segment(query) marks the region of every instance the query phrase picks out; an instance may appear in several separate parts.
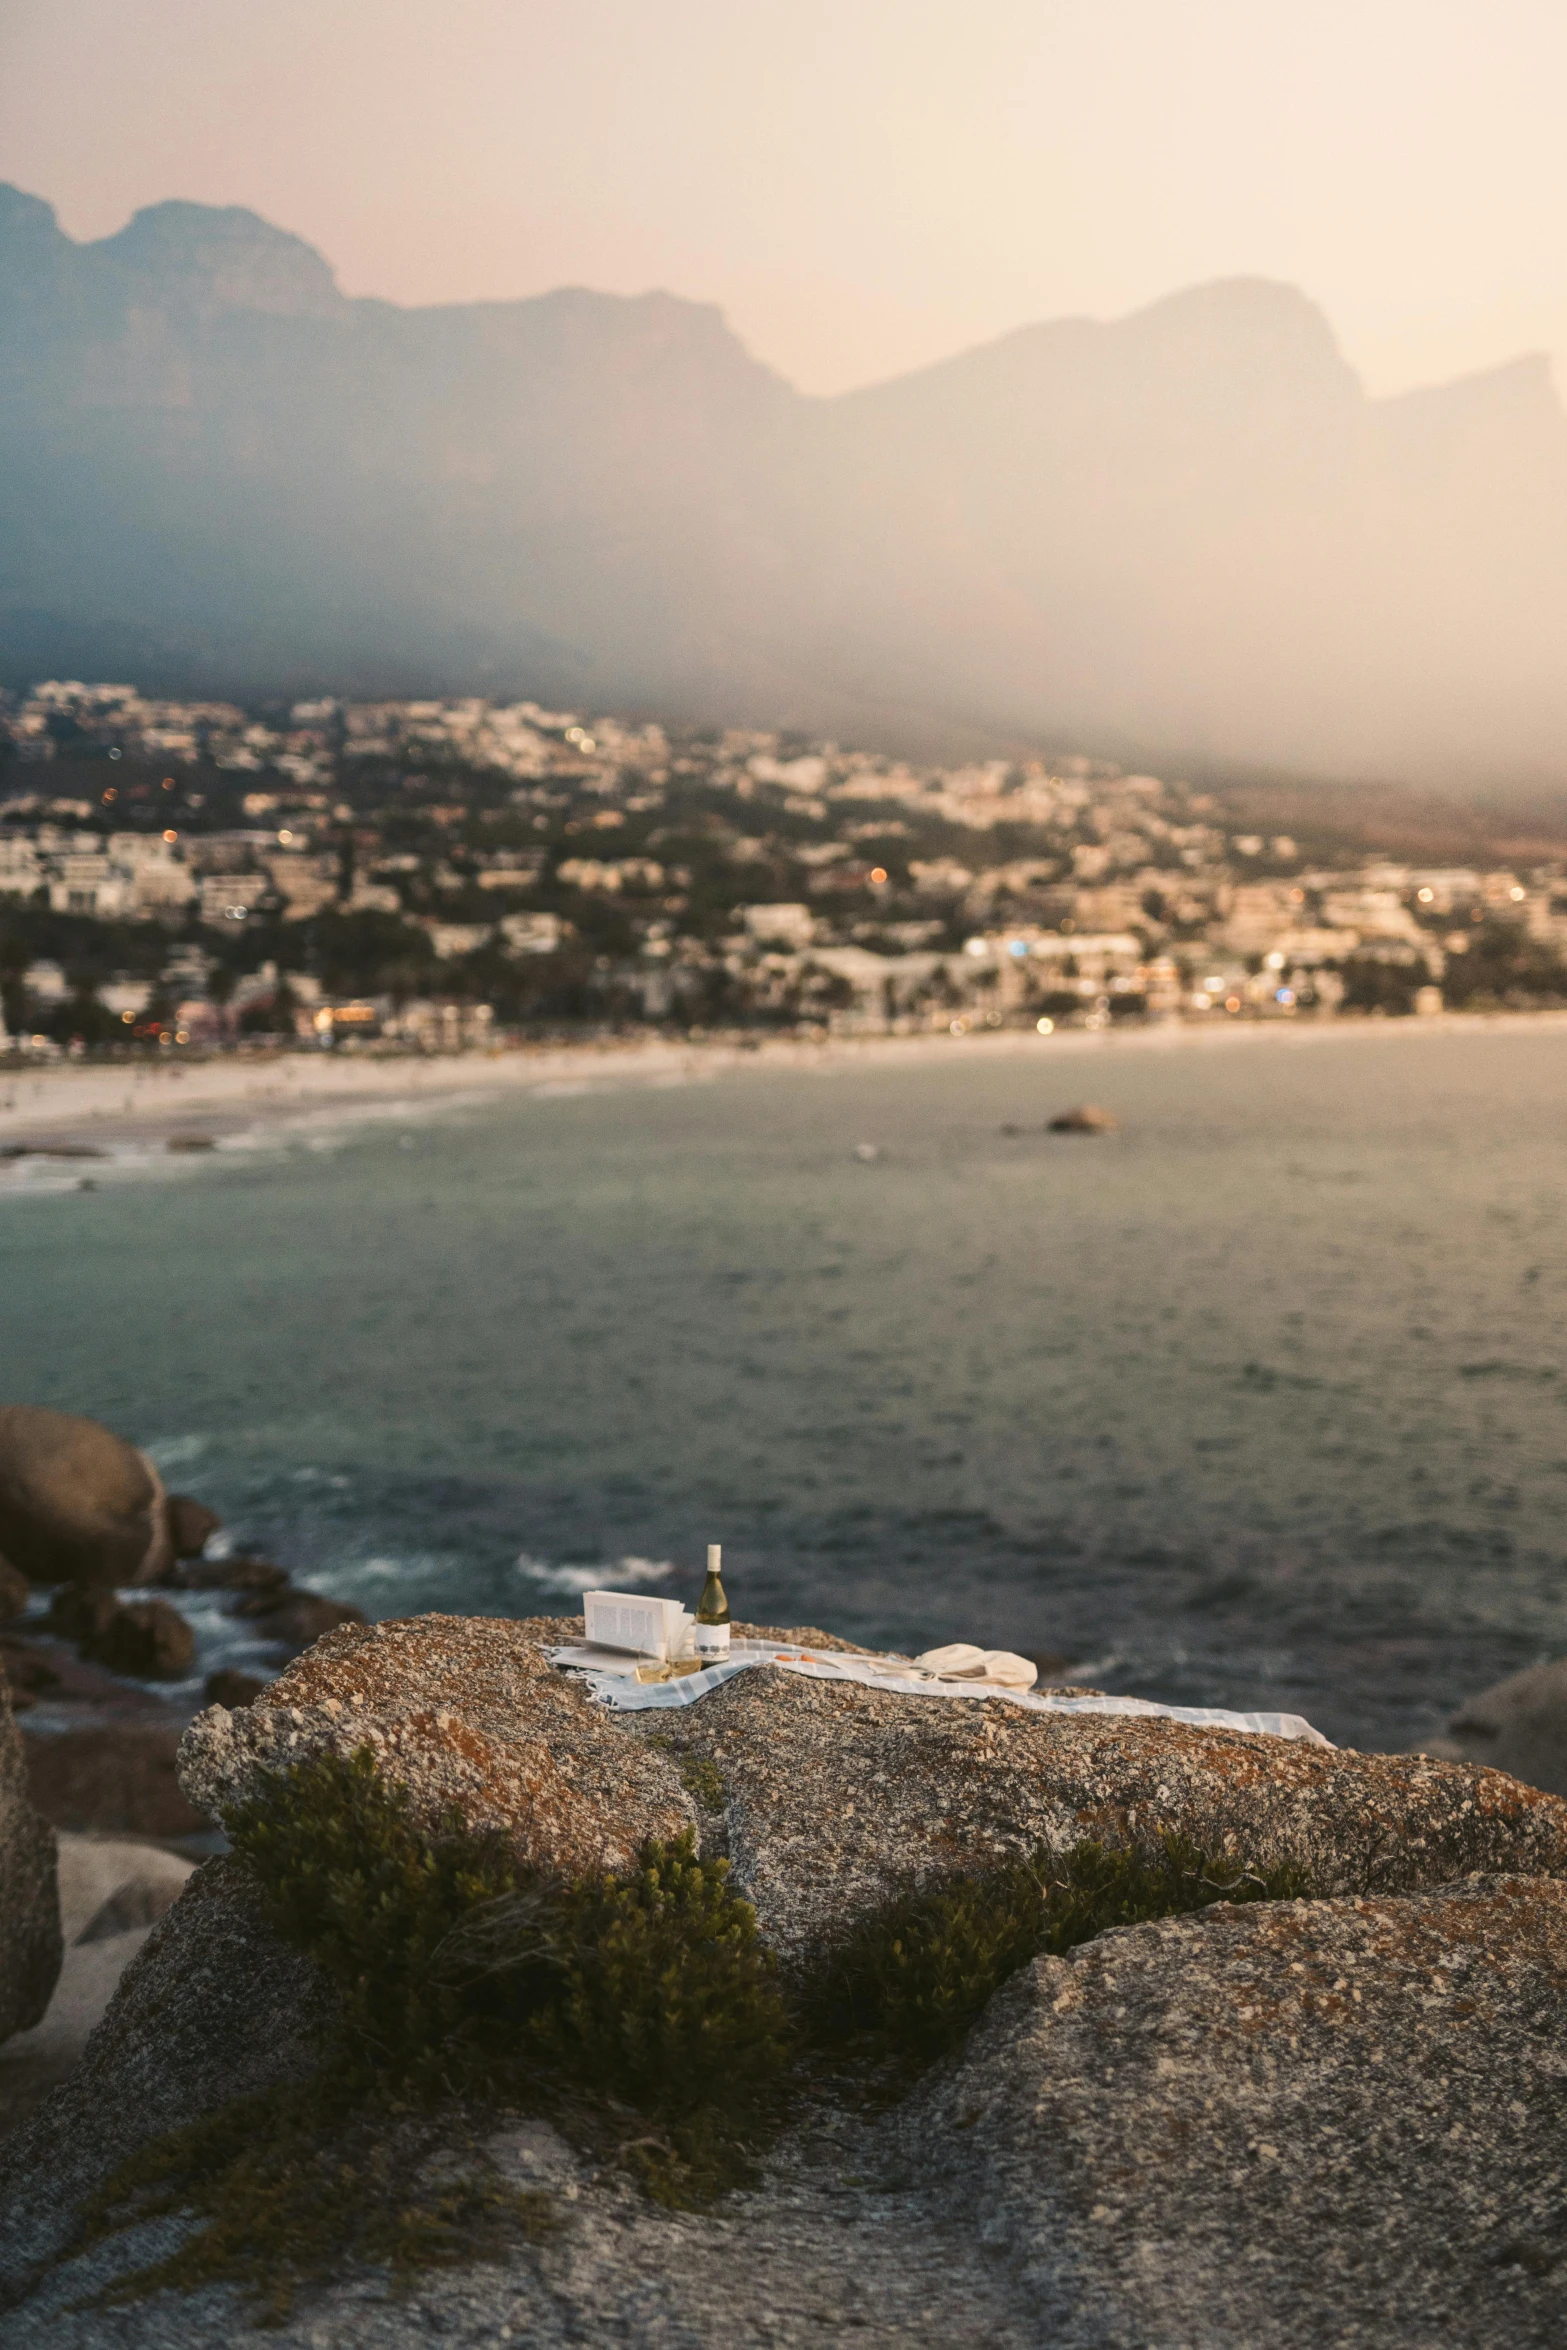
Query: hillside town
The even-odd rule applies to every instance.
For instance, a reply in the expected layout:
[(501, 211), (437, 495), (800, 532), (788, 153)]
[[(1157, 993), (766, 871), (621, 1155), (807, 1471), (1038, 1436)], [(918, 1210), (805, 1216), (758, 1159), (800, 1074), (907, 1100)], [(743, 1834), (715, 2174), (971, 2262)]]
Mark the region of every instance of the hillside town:
[(688, 1034), (1097, 1028), (1128, 1020), (1240, 1021), (1398, 1016), (1567, 1002), (1567, 862), (1518, 870), (1422, 864), (1239, 828), (1216, 794), (1079, 755), (939, 768), (767, 732), (686, 728), (478, 700), (298, 701), (285, 710), (148, 698), (129, 685), (51, 681), (0, 701), (0, 1053), (34, 1057), (271, 1048), (458, 1052), (536, 1037), (658, 1027)]

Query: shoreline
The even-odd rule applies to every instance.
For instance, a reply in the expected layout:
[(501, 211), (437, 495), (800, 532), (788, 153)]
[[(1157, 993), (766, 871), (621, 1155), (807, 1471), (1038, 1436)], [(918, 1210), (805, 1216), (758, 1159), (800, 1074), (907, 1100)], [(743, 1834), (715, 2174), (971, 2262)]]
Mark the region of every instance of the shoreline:
[(0, 1183), (30, 1155), (103, 1143), (166, 1145), (170, 1137), (198, 1130), (218, 1143), (266, 1127), (299, 1127), (318, 1120), (388, 1118), (413, 1110), (467, 1108), (519, 1093), (548, 1097), (604, 1083), (664, 1086), (711, 1081), (721, 1075), (764, 1069), (830, 1072), (902, 1062), (1028, 1056), (1087, 1076), (1089, 1067), (1129, 1052), (1239, 1048), (1271, 1042), (1300, 1047), (1334, 1041), (1438, 1040), (1478, 1034), (1567, 1033), (1567, 1010), (1446, 1014), (1426, 1018), (1201, 1024), (1170, 1021), (1125, 1032), (1058, 1032), (1045, 1039), (1026, 1029), (924, 1035), (685, 1040), (655, 1036), (524, 1046), (481, 1054), (359, 1058), (279, 1052), (183, 1063), (18, 1066), (0, 1074), (0, 1152)]

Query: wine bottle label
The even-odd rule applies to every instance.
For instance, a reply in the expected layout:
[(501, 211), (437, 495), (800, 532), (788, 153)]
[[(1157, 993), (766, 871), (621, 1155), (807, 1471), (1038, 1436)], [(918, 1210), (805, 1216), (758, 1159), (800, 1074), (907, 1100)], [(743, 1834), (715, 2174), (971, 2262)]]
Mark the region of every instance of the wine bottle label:
[(730, 1648), (730, 1628), (728, 1624), (710, 1624), (699, 1621), (694, 1625), (694, 1643), (697, 1656), (707, 1662), (721, 1662), (728, 1657)]

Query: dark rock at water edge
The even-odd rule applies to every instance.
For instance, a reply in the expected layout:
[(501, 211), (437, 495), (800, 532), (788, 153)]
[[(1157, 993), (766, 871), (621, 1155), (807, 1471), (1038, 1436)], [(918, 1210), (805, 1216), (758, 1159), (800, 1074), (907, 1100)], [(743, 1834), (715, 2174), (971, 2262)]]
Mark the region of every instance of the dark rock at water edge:
[(0, 1681), (0, 2040), (37, 2023), (43, 2016), (60, 1970), (62, 1947), (57, 1890), (55, 1836), (30, 1797), (21, 1740), (4, 1685)]
[(31, 1597), (31, 1587), (26, 1577), (5, 1558), (0, 1557), (0, 1623), (12, 1623), (24, 1614)]
[(1426, 1751), (1446, 1757), (1482, 1762), (1542, 1789), (1567, 1797), (1567, 1659), (1558, 1659), (1515, 1674), (1466, 1702), (1449, 1723), (1445, 1735), (1427, 1742)]
[(110, 1671), (130, 1678), (160, 1681), (184, 1679), (194, 1661), (195, 1641), (192, 1629), (169, 1602), (156, 1598), (122, 1603), (113, 1592), (65, 1585), (54, 1594), (47, 1620), (50, 1629), (78, 1643), (83, 1655)]
[(53, 1826), (74, 1831), (152, 1839), (189, 1837), (206, 1831), (210, 1823), (181, 1792), (175, 1772), (181, 1725), (167, 1720), (112, 1719), (58, 1732), (32, 1732), (25, 1739), (28, 1783), (33, 1804)]
[(49, 1632), (85, 1647), (106, 1632), (119, 1612), (122, 1604), (112, 1589), (85, 1587), (68, 1583), (59, 1587), (52, 1596), (45, 1620)]
[(167, 1497), (167, 1518), (170, 1546), (175, 1560), (184, 1561), (199, 1558), (208, 1539), (221, 1530), (222, 1520), (216, 1512), (198, 1500), (183, 1494), (172, 1494)]
[(65, 1721), (144, 1717), (171, 1718), (165, 1701), (152, 1691), (133, 1687), (77, 1654), (73, 1648), (55, 1639), (0, 1629), (0, 1664), (18, 1710), (43, 1702)]
[(107, 1588), (156, 1579), (172, 1558), (162, 1484), (154, 1467), (137, 1449), (92, 1420), (27, 1405), (0, 1406), (0, 1552), (35, 1584), (68, 1581)]
[(195, 1636), (188, 1622), (165, 1600), (151, 1599), (119, 1605), (103, 1629), (87, 1644), (87, 1654), (110, 1670), (134, 1678), (158, 1681), (176, 1681), (188, 1676), (195, 1659)]
[(364, 1626), (364, 1612), (350, 1604), (333, 1601), (314, 1593), (285, 1589), (260, 1592), (237, 1603), (231, 1613), (248, 1620), (259, 1638), (282, 1644), (295, 1651), (308, 1647), (326, 1633), (346, 1625)]
[(290, 1582), (289, 1571), (282, 1566), (243, 1554), (220, 1559), (200, 1557), (183, 1560), (170, 1568), (160, 1579), (162, 1587), (183, 1590), (205, 1590), (216, 1589), (255, 1592), (279, 1591)]
[(1052, 1133), (1101, 1134), (1119, 1131), (1120, 1121), (1112, 1112), (1098, 1105), (1085, 1104), (1056, 1115), (1048, 1121), (1046, 1130)]
[(263, 1694), (268, 1684), (263, 1678), (232, 1668), (221, 1668), (208, 1675), (204, 1689), (205, 1700), (209, 1706), (220, 1706), (232, 1711), (247, 1707)]

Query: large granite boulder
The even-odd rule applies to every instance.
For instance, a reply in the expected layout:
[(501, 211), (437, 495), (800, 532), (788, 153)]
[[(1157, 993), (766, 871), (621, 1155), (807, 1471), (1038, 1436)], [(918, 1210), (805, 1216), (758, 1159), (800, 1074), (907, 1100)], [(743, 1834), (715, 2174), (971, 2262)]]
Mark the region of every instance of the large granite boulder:
[[(759, 1669), (684, 1708), (617, 1716), (545, 1661), (566, 1625), (434, 1619), (332, 1632), (239, 1715), (212, 1708), (186, 1734), (185, 1788), (209, 1813), (305, 1755), (369, 1746), (431, 1825), (453, 1810), (555, 1868), (621, 1866), (644, 1837), (695, 1825), (707, 1849), (726, 1849), (774, 1944), (801, 1965), (895, 1887), (1088, 1835), (1147, 1842), (1166, 1827), (1257, 1860), (1302, 1860), (1324, 1885), (1380, 1888), (1320, 1901), (1237, 1907), (1112, 1933), (1003, 1987), (971, 2041), (893, 2110), (814, 2079), (756, 2186), (710, 2215), (666, 2214), (520, 2116), (509, 2159), (559, 2197), (561, 2236), (493, 2265), (422, 2281), (412, 2302), (388, 2303), (354, 2277), (268, 2340), (294, 2350), (322, 2340), (396, 2350), (425, 2340), (727, 2344), (749, 2340), (1079, 2350), (1475, 2350), (1555, 2344), (1567, 2254), (1558, 2109), (1567, 2065), (1566, 1803), (1470, 1765), (1364, 1756), (1144, 1718), (1033, 1715), (999, 1700), (930, 1700)], [(176, 2220), (41, 2275), (95, 2182), (148, 2135), (309, 2067), (332, 2007), (320, 1975), (269, 1929), (245, 1864), (229, 1858), (202, 1867), (134, 1959), (77, 2070), (0, 2155), (0, 2308), (18, 2345), (93, 2350), (107, 2337), (90, 2297), (116, 2266), (169, 2247)], [(113, 2315), (120, 2350), (159, 2350), (166, 2340), (251, 2340), (231, 2293), (211, 2289), (180, 2305), (155, 2300)]]
[(415, 1816), (434, 1826), (454, 1811), (474, 1830), (501, 1829), (531, 1860), (567, 1872), (626, 1867), (647, 1837), (672, 1837), (695, 1825), (695, 1810), (670, 1757), (648, 1742), (628, 1738), (578, 1682), (550, 1667), (545, 1650), (571, 1632), (570, 1622), (490, 1620), (435, 1615), (331, 1630), (241, 1712), (212, 1707), (194, 1721), (180, 1745), (179, 1776), (186, 1797), (212, 1819), (252, 1790), (262, 1769), (286, 1769), (311, 1754), (371, 1747), (384, 1774), (409, 1790)]
[[(764, 1668), (743, 1673), (689, 1707), (617, 1715), (546, 1661), (573, 1623), (542, 1618), (522, 1623), (434, 1616), (330, 1633), (241, 1714), (209, 1709), (185, 1733), (179, 1764), (185, 1795), (210, 1816), (254, 1787), (259, 1770), (367, 1743), (431, 1821), (454, 1805), (474, 1826), (500, 1827), (526, 1856), (550, 1867), (622, 1866), (646, 1837), (697, 1827), (705, 1850), (726, 1853), (769, 1938), (787, 1959), (805, 1960), (904, 1884), (1087, 1838), (1150, 1844), (1166, 1829), (1255, 1863), (1299, 1862), (1325, 1890), (1420, 1890), (1475, 1869), (1567, 1873), (1567, 1803), (1486, 1769), (1420, 1757), (1375, 1756), (1155, 1718), (1037, 1714), (999, 1700), (916, 1698)], [(821, 1634), (783, 1634), (822, 1646)]]
[(1567, 1659), (1558, 1659), (1515, 1674), (1466, 1702), (1449, 1723), (1445, 1736), (1428, 1741), (1427, 1751), (1452, 1759), (1475, 1760), (1503, 1771), (1532, 1786), (1567, 1797)]
[(931, 2168), (997, 2259), (1018, 2265), (1051, 2350), (1436, 2350), (1551, 2350), (1562, 2341), (1567, 2269), (1562, 2113), (1567, 2087), (1567, 1884), (1477, 1877), (1422, 1896), (1231, 1907), (1114, 1932), (1059, 1959), (1040, 1959), (998, 1995), (963, 2055), (904, 2114), (910, 2159)]
[(55, 1833), (30, 1802), (21, 1738), (14, 1720), (4, 1678), (0, 1675), (0, 2041), (39, 2022), (46, 2009), (61, 1967), (62, 1943), (56, 1875)]
[(35, 1583), (75, 1582), (109, 1587), (156, 1579), (172, 1562), (165, 1495), (157, 1470), (143, 1453), (93, 1420), (30, 1405), (0, 1406), (0, 1552)]

